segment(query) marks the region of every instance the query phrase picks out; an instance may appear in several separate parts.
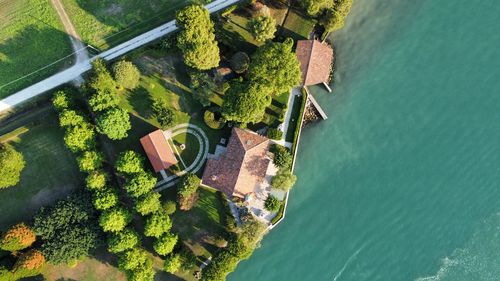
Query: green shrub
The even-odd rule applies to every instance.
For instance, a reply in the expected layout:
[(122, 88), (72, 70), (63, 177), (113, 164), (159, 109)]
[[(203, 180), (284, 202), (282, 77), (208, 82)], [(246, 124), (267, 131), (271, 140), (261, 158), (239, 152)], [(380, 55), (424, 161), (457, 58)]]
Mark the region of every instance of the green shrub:
[(135, 210), (140, 214), (143, 216), (153, 213), (157, 211), (161, 208), (160, 196), (162, 196), (157, 192), (152, 191), (140, 197), (136, 200), (135, 206)]
[(282, 202), (275, 197), (271, 195), (269, 195), (266, 199), (264, 205), (265, 209), (271, 212), (275, 212), (278, 211), (281, 206)]
[(141, 196), (146, 194), (152, 190), (155, 186), (157, 182), (157, 178), (151, 174), (144, 172), (139, 172), (141, 173), (134, 174), (131, 179), (128, 180), (124, 187), (127, 192), (130, 196), (134, 198), (138, 198)]
[(175, 234), (167, 232), (168, 233), (165, 233), (154, 242), (153, 245), (154, 250), (160, 255), (166, 256), (172, 252), (178, 240), (178, 236)]
[(145, 236), (151, 237), (155, 237), (157, 238), (161, 236), (165, 233), (169, 231), (172, 226), (172, 222), (170, 218), (166, 213), (162, 211), (159, 211), (149, 216), (146, 220), (144, 231)]
[(220, 120), (216, 120), (216, 114), (208, 109), (207, 109), (204, 114), (204, 120), (207, 126), (213, 129), (220, 129), (224, 127), (225, 123), (223, 119), (221, 118), (218, 119)]
[(106, 173), (102, 170), (98, 170), (90, 173), (86, 178), (86, 186), (90, 191), (101, 189), (106, 185), (107, 177), (108, 177)]
[(146, 250), (139, 248), (135, 248), (125, 251), (119, 255), (118, 263), (118, 267), (122, 270), (133, 270), (139, 267), (143, 264), (148, 260), (148, 254)]
[(104, 159), (102, 153), (95, 151), (85, 151), (81, 156), (77, 157), (77, 161), (79, 166), (79, 169), (84, 172), (91, 172), (96, 170), (102, 168)]
[(93, 197), (94, 197), (93, 201), (94, 207), (98, 210), (106, 210), (116, 206), (118, 204), (119, 200), (118, 194), (116, 190), (113, 188), (103, 188), (105, 189), (96, 190)]
[(178, 185), (178, 196), (179, 208), (185, 211), (190, 210), (194, 206), (196, 202), (198, 197), (197, 190), (201, 182), (201, 181), (195, 174), (189, 173), (182, 177)]
[(152, 108), (157, 120), (160, 125), (162, 129), (167, 129), (175, 124), (175, 113), (169, 106), (167, 102), (161, 99), (156, 99), (153, 103), (153, 104)]
[(274, 158), (273, 161), (276, 166), (282, 169), (290, 169), (292, 165), (293, 161), (293, 157), (287, 148), (283, 146), (274, 144), (275, 145), (272, 145), (270, 151), (274, 154)]
[(276, 175), (272, 178), (271, 183), (272, 187), (283, 190), (287, 191), (291, 189), (291, 187), (295, 184), (296, 178), (297, 177), (290, 172), (292, 171), (286, 170), (282, 170)]
[(99, 223), (103, 230), (103, 231), (116, 233), (122, 231), (129, 222), (131, 221), (132, 217), (130, 213), (126, 209), (122, 207), (115, 207), (108, 210), (103, 211), (99, 219)]
[(18, 223), (20, 224), (15, 225), (9, 229), (1, 236), (0, 241), (0, 249), (7, 251), (14, 252), (24, 249), (30, 246), (34, 243), (36, 239), (36, 235), (30, 227), (23, 223)]
[(121, 232), (114, 234), (110, 234), (108, 241), (108, 250), (113, 253), (119, 253), (133, 248), (140, 243), (140, 238), (138, 234), (134, 230), (129, 228), (124, 228)]
[(73, 152), (77, 152), (81, 151), (90, 150), (94, 148), (96, 143), (95, 142), (95, 132), (93, 126), (90, 124), (85, 122), (80, 125), (68, 128), (66, 131), (64, 138), (65, 143), (69, 149)]
[(267, 136), (269, 139), (280, 140), (281, 140), (282, 136), (283, 136), (283, 132), (281, 130), (274, 128), (268, 128), (267, 132)]
[(181, 266), (181, 256), (178, 254), (170, 254), (165, 260), (163, 269), (167, 272), (173, 274), (178, 271), (178, 270)]
[(116, 166), (116, 170), (120, 172), (121, 173), (128, 174), (132, 174), (139, 173), (144, 171), (143, 164), (144, 166), (144, 159), (139, 153), (132, 151), (127, 151), (120, 153), (115, 165)]
[(71, 105), (71, 100), (68, 95), (63, 91), (59, 91), (54, 94), (52, 99), (52, 103), (54, 107), (57, 111), (62, 111), (69, 108)]
[(166, 213), (166, 214), (170, 215), (174, 213), (175, 213), (176, 209), (176, 204), (175, 202), (171, 200), (167, 200), (167, 201), (163, 203), (163, 209)]
[(116, 83), (122, 87), (129, 89), (135, 89), (138, 85), (141, 74), (137, 68), (134, 64), (128, 61), (122, 61), (124, 60), (114, 63), (112, 68), (114, 76)]
[(84, 117), (77, 113), (76, 111), (72, 110), (65, 109), (63, 110), (62, 110), (59, 116), (59, 123), (61, 127), (65, 127), (78, 126), (84, 123), (85, 121)]
[(9, 187), (14, 186), (19, 183), (22, 170), (25, 168), (25, 163), (23, 155), (10, 146), (4, 146), (0, 143), (0, 190)]

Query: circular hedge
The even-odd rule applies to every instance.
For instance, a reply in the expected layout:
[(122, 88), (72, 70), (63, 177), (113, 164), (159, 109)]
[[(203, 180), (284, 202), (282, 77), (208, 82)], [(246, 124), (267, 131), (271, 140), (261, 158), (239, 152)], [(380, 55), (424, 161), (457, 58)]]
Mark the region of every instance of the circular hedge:
[(247, 70), (249, 66), (250, 60), (249, 56), (244, 52), (240, 51), (233, 55), (231, 59), (230, 60), (230, 65), (232, 70), (239, 74), (243, 73)]
[(223, 128), (225, 124), (225, 120), (220, 116), (218, 116), (218, 111), (217, 111), (212, 108), (210, 108), (205, 111), (204, 116), (204, 120), (207, 126), (213, 129), (219, 129)]

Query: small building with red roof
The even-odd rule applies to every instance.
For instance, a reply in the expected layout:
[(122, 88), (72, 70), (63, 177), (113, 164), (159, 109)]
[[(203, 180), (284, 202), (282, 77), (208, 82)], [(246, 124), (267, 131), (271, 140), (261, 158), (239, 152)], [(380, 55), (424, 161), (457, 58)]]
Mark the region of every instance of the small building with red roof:
[(322, 83), (326, 86), (328, 86), (332, 70), (334, 55), (333, 48), (329, 45), (316, 40), (299, 40), (297, 43), (296, 54), (300, 64), (302, 75), (302, 86), (310, 86)]
[(178, 162), (162, 130), (157, 130), (141, 138), (140, 141), (155, 172), (159, 172), (163, 170), (167, 169)]

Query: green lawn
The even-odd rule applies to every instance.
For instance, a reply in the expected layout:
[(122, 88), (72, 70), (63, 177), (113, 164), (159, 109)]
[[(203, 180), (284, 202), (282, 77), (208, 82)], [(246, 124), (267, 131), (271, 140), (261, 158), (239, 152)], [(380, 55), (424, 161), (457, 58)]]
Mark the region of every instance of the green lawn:
[(217, 31), (221, 42), (237, 51), (244, 51), (248, 53), (252, 53), (257, 47), (264, 44), (255, 40), (254, 39), (247, 26), (248, 22), (250, 18), (242, 16), (236, 11), (232, 13), (227, 16), (227, 20), (218, 26)]
[[(185, 211), (177, 210), (172, 216), (173, 226), (172, 230), (179, 235), (180, 240), (198, 257), (198, 263), (200, 264), (215, 253), (217, 247), (210, 243), (211, 239), (218, 237), (226, 237), (227, 232), (224, 226), (226, 225), (226, 215), (227, 211), (222, 198), (219, 193), (211, 189), (199, 187), (199, 198), (195, 206), (189, 211)], [(162, 200), (176, 200), (176, 188), (169, 188), (162, 192)], [(179, 272), (178, 275), (186, 280), (194, 280), (192, 272), (200, 269), (196, 268), (190, 272)]]
[(300, 14), (296, 11), (291, 8), (282, 27), (281, 28), (281, 35), (285, 37), (291, 37), (295, 40), (309, 39), (309, 35), (312, 31), (316, 22), (305, 15)]
[(65, 60), (35, 74), (13, 83), (11, 82), (24, 76), (72, 53), (69, 40), (59, 19), (49, 0), (0, 0), (0, 98), (6, 97), (13, 92), (29, 85), (53, 73), (70, 62), (72, 58)]
[(42, 206), (48, 205), (60, 198), (64, 197), (73, 191), (83, 186), (82, 176), (78, 169), (74, 155), (65, 147), (63, 139), (63, 131), (59, 128), (56, 114), (50, 111), (37, 116), (38, 120), (28, 122), (23, 124), (22, 120), (17, 124), (23, 130), (15, 130), (18, 134), (10, 134), (7, 143), (23, 154), (26, 162), (26, 166), (21, 175), (21, 182), (16, 186), (0, 191), (0, 230), (4, 230), (10, 225), (18, 222), (30, 220), (34, 214)]
[(114, 46), (131, 38), (171, 20), (175, 18), (175, 12), (190, 3), (192, 1), (186, 0), (147, 0), (149, 1), (138, 0), (62, 0), (66, 10), (82, 40), (99, 48), (104, 49)]

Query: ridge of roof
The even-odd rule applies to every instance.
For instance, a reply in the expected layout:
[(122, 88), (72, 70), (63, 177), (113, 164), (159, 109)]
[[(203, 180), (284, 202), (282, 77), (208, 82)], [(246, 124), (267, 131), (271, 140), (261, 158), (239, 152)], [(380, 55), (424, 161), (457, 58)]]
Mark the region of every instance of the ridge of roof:
[(309, 67), (311, 62), (313, 53), (314, 53), (314, 44), (316, 40), (312, 39), (313, 40), (307, 40), (307, 42), (310, 42), (311, 46), (310, 48), (309, 57), (307, 61), (307, 64), (304, 82), (305, 84), (308, 80), (308, 78), (310, 67)]

